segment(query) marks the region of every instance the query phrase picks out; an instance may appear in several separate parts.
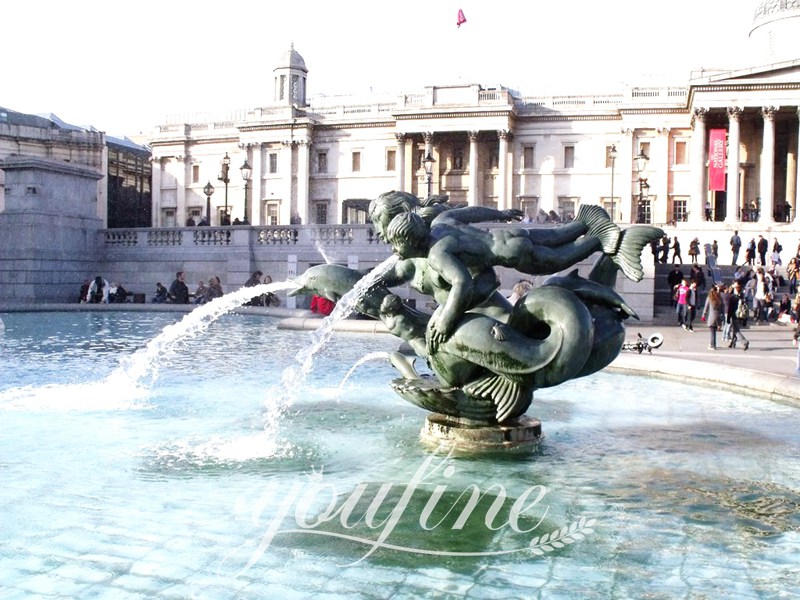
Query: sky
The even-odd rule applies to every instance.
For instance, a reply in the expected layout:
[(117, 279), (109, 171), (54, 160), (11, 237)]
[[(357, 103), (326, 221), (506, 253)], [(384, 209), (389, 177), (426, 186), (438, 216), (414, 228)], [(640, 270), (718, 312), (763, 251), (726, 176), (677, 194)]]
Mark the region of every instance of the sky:
[[(54, 114), (69, 123), (96, 128), (114, 136), (147, 134), (171, 115), (242, 109), (268, 105), (272, 98), (272, 69), (292, 43), (308, 67), (308, 96), (377, 92), (422, 92), (424, 86), (477, 83), (486, 86), (504, 85), (528, 95), (618, 91), (621, 85), (686, 84), (691, 70), (753, 66), (746, 52), (756, 0), (404, 0), (400, 2), (352, 0), (326, 1), (239, 0), (231, 3), (176, 0), (144, 0), (122, 4), (105, 0), (31, 0), (4, 4), (2, 11), (0, 107), (27, 113)], [(462, 10), (468, 22), (456, 27), (458, 9)]]

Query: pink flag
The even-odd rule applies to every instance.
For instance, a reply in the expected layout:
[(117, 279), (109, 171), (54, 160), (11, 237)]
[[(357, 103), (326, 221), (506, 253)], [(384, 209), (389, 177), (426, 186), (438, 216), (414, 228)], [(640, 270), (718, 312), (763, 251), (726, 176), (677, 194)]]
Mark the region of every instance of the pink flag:
[(462, 9), (458, 9), (457, 22), (457, 27), (460, 27), (462, 24), (467, 22), (467, 21), (464, 14)]

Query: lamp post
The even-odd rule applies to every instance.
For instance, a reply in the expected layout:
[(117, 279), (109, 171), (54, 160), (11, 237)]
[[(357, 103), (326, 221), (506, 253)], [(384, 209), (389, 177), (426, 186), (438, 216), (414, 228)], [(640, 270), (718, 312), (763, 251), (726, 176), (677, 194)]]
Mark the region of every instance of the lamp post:
[(244, 213), (243, 224), (249, 224), (248, 217), (248, 184), (251, 177), (252, 170), (246, 158), (244, 164), (240, 168), (241, 173), (244, 184)]
[(634, 159), (638, 176), (639, 194), (637, 212), (637, 223), (643, 223), (643, 214), (644, 202), (647, 197), (647, 192), (650, 188), (646, 178), (642, 178), (642, 174), (646, 168), (649, 158), (641, 149), (640, 152)]
[(215, 190), (209, 180), (203, 190), (207, 198), (206, 213), (206, 224), (210, 226), (211, 224), (210, 218), (211, 198)]
[(426, 175), (427, 185), (427, 194), (429, 198), (432, 194), (432, 180), (433, 166), (436, 161), (432, 156), (430, 152), (429, 152), (423, 160), (423, 164)]
[(229, 169), (231, 160), (227, 152), (221, 162), (221, 171), (218, 180), (224, 182), (225, 186), (225, 190), (224, 211), (221, 225), (230, 225), (230, 219), (228, 213), (228, 185), (230, 181), (229, 176)]
[(614, 185), (614, 177), (615, 161), (617, 157), (617, 150), (615, 145), (612, 145), (609, 150), (608, 155), (611, 161), (611, 220), (613, 223), (615, 219), (614, 212), (615, 214)]

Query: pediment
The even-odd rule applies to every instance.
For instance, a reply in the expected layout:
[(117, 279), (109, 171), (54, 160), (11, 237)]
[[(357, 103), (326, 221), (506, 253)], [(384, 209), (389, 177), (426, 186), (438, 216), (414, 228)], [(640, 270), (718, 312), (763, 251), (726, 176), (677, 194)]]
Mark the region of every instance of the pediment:
[(796, 60), (720, 73), (707, 77), (705, 83), (719, 85), (731, 84), (731, 85), (775, 83), (795, 83), (800, 82), (800, 59)]

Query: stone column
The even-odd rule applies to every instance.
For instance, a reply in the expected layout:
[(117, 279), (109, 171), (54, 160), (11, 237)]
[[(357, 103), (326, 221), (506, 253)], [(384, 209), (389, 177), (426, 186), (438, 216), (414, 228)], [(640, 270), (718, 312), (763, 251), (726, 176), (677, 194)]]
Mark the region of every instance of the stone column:
[(294, 141), (284, 141), (282, 145), (279, 168), (281, 185), (280, 194), (279, 224), (284, 225), (289, 224), (291, 216), (292, 198), (292, 181), (294, 158), (293, 158), (295, 143)]
[(250, 162), (252, 168), (251, 181), (250, 198), (249, 202), (250, 206), (250, 213), (249, 218), (252, 225), (262, 225), (262, 193), (263, 171), (263, 143), (252, 144), (252, 155)]
[[(636, 216), (637, 200), (633, 198), (638, 195), (638, 178), (635, 172), (633, 159), (638, 153), (634, 148), (634, 141), (633, 130), (629, 128), (624, 128), (619, 131), (624, 138), (617, 146), (618, 154), (615, 164), (618, 180), (624, 181), (618, 193), (615, 186), (615, 195), (619, 195), (619, 202), (615, 203), (616, 221), (628, 223), (634, 223)], [(627, 189), (623, 186), (626, 180), (629, 184)]]
[(396, 158), (396, 191), (404, 191), (405, 179), (405, 159), (406, 137), (404, 133), (397, 133), (395, 136), (397, 141)]
[(742, 107), (733, 106), (727, 108), (727, 113), (729, 121), (728, 141), (727, 186), (726, 218), (725, 223), (732, 223), (740, 220), (739, 209), (741, 205), (740, 198), (739, 163), (740, 165), (740, 118), (743, 110)]
[(298, 144), (297, 183), (297, 213), (304, 224), (310, 222), (309, 207), (309, 181), (311, 142), (307, 140), (301, 140)]
[(699, 107), (694, 109), (692, 123), (693, 129), (692, 144), (693, 148), (691, 162), (692, 184), (692, 192), (688, 209), (688, 221), (697, 224), (704, 220), (705, 204), (708, 194), (706, 180), (706, 125), (705, 120), (707, 112), (706, 108)]
[(500, 211), (509, 208), (507, 197), (508, 191), (508, 164), (509, 140), (512, 134), (507, 130), (498, 130), (499, 144), (498, 169), (497, 198), (497, 206)]
[(766, 223), (774, 223), (774, 168), (775, 146), (775, 125), (774, 118), (777, 108), (773, 106), (762, 107), (762, 114), (764, 122), (763, 138), (760, 169), (760, 188), (761, 198), (759, 218), (759, 222)]
[(152, 169), (151, 182), (151, 227), (160, 227), (161, 201), (162, 182), (163, 168), (163, 159), (158, 157), (153, 157), (151, 160)]
[[(797, 143), (798, 147), (795, 156), (796, 169), (794, 173), (794, 181), (795, 185), (794, 194), (788, 201), (793, 202), (794, 212), (794, 221), (796, 224), (800, 224), (800, 127), (798, 127)], [(800, 106), (795, 110), (800, 122)]]
[(469, 173), (469, 187), (467, 197), (469, 206), (477, 206), (479, 197), (478, 156), (478, 131), (470, 131), (468, 133), (470, 144)]

